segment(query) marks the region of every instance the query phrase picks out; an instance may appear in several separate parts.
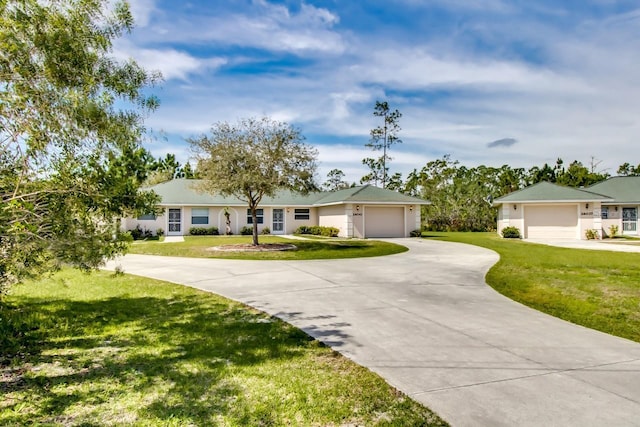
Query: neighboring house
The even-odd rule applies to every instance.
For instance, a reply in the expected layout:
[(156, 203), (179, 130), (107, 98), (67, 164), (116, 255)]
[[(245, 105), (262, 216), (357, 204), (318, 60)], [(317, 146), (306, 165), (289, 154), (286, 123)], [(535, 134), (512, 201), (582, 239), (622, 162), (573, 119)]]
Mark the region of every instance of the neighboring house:
[(586, 239), (586, 230), (597, 230), (601, 237), (608, 236), (612, 225), (617, 226), (619, 234), (638, 236), (638, 209), (640, 205), (640, 177), (614, 177), (589, 187), (581, 189), (566, 187), (546, 182), (542, 182), (499, 198), (494, 201), (494, 206), (499, 207), (497, 225), (498, 234), (505, 227), (510, 226), (518, 228), (524, 238), (553, 238)]
[[(421, 228), (420, 209), (427, 201), (369, 185), (365, 185), (332, 192), (320, 192), (301, 195), (282, 190), (274, 197), (265, 197), (259, 205), (257, 222), (259, 231), (268, 226), (272, 234), (291, 234), (302, 225), (318, 225), (338, 228), (340, 237), (408, 237), (411, 231)], [(167, 235), (188, 235), (190, 227), (217, 227), (222, 235), (226, 230), (225, 208), (230, 214), (232, 234), (239, 234), (241, 228), (252, 223), (251, 214), (246, 203), (234, 197), (224, 197), (196, 191), (197, 180), (176, 179), (150, 187), (161, 197), (160, 205), (162, 213), (156, 217), (150, 215), (124, 219), (122, 227), (129, 230), (139, 226), (155, 233), (157, 229), (163, 229)]]

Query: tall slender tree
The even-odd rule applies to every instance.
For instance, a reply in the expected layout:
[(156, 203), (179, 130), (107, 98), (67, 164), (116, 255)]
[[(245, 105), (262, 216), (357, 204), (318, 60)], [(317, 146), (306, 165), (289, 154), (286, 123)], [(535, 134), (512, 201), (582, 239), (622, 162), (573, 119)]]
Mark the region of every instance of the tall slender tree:
[(402, 143), (402, 140), (397, 136), (401, 129), (399, 122), (402, 115), (397, 109), (391, 110), (387, 101), (376, 101), (373, 114), (377, 117), (382, 117), (383, 124), (371, 130), (370, 133), (371, 138), (365, 146), (375, 151), (382, 151), (382, 155), (378, 161), (381, 165), (380, 170), (382, 173), (381, 183), (383, 188), (388, 184), (388, 171), (387, 162), (393, 159), (388, 154), (389, 149), (396, 144)]

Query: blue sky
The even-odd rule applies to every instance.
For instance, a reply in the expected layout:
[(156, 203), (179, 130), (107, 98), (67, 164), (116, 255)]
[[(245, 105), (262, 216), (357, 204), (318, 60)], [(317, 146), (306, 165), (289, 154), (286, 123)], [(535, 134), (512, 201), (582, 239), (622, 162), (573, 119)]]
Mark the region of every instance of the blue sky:
[(342, 168), (349, 181), (358, 181), (366, 172), (361, 158), (377, 155), (364, 147), (371, 129), (379, 124), (372, 112), (376, 100), (385, 100), (402, 113), (400, 136), (404, 143), (391, 149), (390, 172), (406, 173), (446, 154), (468, 166), (478, 165), (528, 167), (561, 158), (567, 163), (576, 159), (588, 165), (594, 157), (599, 169), (614, 174), (621, 162), (640, 163), (640, 4), (635, 0), (465, 0), (277, 1), (255, 0), (198, 1), (132, 0), (131, 4), (137, 26), (131, 35), (116, 41), (114, 55), (120, 58), (132, 57), (148, 69), (161, 70), (165, 81), (155, 89), (162, 106), (146, 120), (156, 138), (147, 145), (157, 157), (172, 152), (183, 162), (189, 159), (189, 147), (184, 139), (206, 133), (213, 123), (266, 115), (295, 125), (320, 152), (319, 181), (323, 181), (329, 169)]

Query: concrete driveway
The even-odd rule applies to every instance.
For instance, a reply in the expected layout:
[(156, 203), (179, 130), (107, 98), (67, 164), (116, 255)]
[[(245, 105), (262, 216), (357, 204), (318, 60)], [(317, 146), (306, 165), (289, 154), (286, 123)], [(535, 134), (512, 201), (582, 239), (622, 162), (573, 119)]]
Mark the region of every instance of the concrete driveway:
[(342, 260), (292, 261), (249, 261), (177, 258), (130, 255), (109, 264), (109, 269), (121, 264), (125, 272), (174, 282), (213, 292), (245, 303), (290, 322), (360, 364), (380, 374), (392, 385), (429, 407), (455, 426), (640, 426), (640, 344), (574, 325), (530, 309), (503, 297), (485, 284), (483, 275), (499, 258), (494, 252), (469, 245), (413, 239), (399, 239), (392, 241), (409, 246), (410, 252), (386, 257)]

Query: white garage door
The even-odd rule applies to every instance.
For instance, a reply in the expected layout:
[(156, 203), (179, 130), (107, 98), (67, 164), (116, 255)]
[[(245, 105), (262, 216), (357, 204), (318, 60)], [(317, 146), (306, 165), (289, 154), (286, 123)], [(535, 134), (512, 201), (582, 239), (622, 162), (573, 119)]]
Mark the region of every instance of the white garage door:
[(404, 207), (366, 207), (364, 214), (365, 232), (365, 237), (404, 237)]
[(578, 222), (577, 205), (560, 205), (556, 206), (525, 206), (525, 222), (527, 230), (526, 238), (551, 238), (574, 239), (578, 238), (578, 231), (577, 233)]

